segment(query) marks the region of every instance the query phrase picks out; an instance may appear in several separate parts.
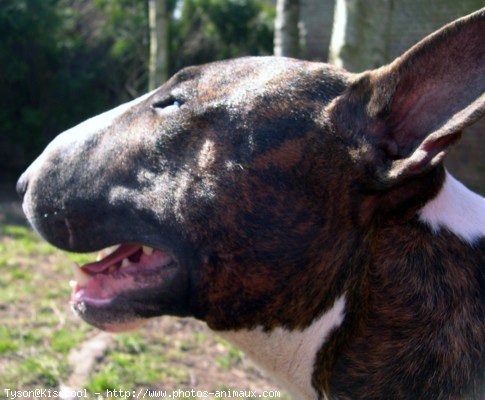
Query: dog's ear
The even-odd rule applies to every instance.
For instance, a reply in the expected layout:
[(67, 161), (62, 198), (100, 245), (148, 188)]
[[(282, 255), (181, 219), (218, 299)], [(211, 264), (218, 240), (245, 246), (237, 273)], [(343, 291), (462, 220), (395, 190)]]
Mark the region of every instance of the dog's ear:
[(485, 112), (485, 8), (452, 23), (424, 39), (388, 66), (358, 76), (351, 88), (344, 96), (343, 102), (338, 101), (334, 110), (342, 125), (364, 140), (366, 146), (372, 148), (372, 162), (377, 170), (379, 184), (387, 187), (409, 177), (425, 172), (440, 162), (451, 144), (458, 140), (462, 129), (478, 120)]

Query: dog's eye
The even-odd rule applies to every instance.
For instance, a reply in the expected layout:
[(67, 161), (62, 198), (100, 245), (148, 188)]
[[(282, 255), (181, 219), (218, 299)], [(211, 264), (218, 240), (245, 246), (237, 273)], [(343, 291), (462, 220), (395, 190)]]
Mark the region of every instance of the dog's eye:
[(167, 114), (175, 111), (178, 110), (183, 103), (181, 100), (171, 97), (160, 101), (158, 101), (152, 104), (151, 108), (159, 114)]

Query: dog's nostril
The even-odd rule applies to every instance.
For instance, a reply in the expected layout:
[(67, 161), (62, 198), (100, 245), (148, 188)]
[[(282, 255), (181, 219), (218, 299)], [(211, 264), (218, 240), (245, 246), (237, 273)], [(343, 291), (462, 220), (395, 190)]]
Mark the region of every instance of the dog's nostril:
[(16, 186), (16, 190), (19, 196), (20, 196), (22, 200), (27, 190), (28, 184), (28, 180), (25, 175), (24, 173), (19, 179), (17, 182)]

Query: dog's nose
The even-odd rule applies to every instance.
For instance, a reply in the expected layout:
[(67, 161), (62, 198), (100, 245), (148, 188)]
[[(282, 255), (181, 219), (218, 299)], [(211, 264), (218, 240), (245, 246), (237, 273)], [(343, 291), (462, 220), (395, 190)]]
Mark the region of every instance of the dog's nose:
[(17, 182), (16, 186), (16, 190), (21, 199), (23, 200), (23, 198), (27, 190), (28, 184), (28, 178), (26, 175), (26, 173), (25, 173), (21, 175)]

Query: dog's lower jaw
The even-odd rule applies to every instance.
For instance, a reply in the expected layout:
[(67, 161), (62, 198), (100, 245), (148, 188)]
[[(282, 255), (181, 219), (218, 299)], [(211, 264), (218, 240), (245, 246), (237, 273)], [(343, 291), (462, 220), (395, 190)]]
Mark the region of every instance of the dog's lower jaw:
[(331, 333), (340, 327), (345, 317), (346, 297), (343, 295), (336, 299), (332, 307), (324, 312), (311, 323), (311, 325), (301, 330), (290, 330), (280, 327), (267, 331), (259, 327), (251, 330), (245, 329), (234, 331), (217, 331), (219, 335), (244, 351), (246, 355), (250, 358), (288, 391), (295, 399), (306, 400), (312, 400), (318, 397), (318, 391), (312, 385), (312, 378), (316, 355), (320, 348), (324, 346)]
[(85, 302), (77, 302), (71, 301), (71, 308), (75, 315), (91, 325), (106, 332), (117, 333), (127, 332), (136, 330), (142, 327), (149, 320), (146, 318), (142, 318), (133, 314), (125, 315), (120, 318), (115, 318), (103, 312), (103, 310), (91, 309), (93, 305), (90, 305)]
[(103, 330), (107, 332), (114, 333), (124, 333), (128, 332), (135, 331), (141, 328), (148, 320), (140, 320), (142, 319), (138, 320), (131, 321), (125, 324), (107, 324), (105, 325)]

